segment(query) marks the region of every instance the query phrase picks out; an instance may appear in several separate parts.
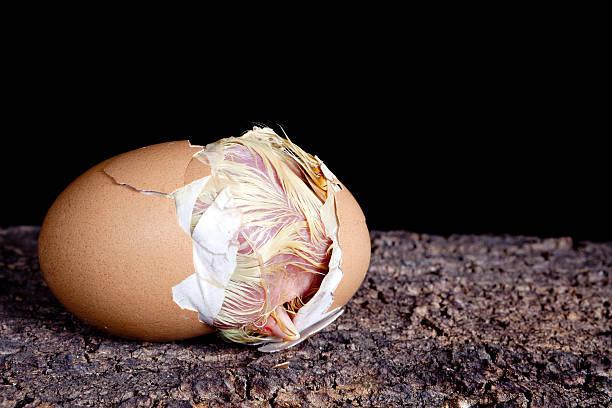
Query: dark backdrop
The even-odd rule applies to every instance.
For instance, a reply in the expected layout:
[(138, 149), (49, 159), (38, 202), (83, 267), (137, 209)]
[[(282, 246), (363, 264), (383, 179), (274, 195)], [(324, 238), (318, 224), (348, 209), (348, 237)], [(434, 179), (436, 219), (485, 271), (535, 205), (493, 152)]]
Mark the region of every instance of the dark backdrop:
[(135, 109), (121, 114), (71, 107), (70, 112), (62, 112), (58, 109), (21, 117), (21, 128), (12, 131), (12, 140), (5, 142), (3, 170), (5, 180), (0, 225), (40, 224), (48, 207), (67, 184), (90, 167), (108, 157), (139, 147), (164, 141), (188, 139), (195, 144), (205, 144), (226, 136), (236, 136), (258, 123), (268, 124), (280, 132), (280, 125), (293, 141), (309, 152), (317, 154), (348, 187), (363, 207), (370, 229), (397, 229), (436, 234), (471, 233), (520, 234), (546, 236), (572, 236), (576, 239), (611, 240), (609, 205), (609, 160), (607, 150), (597, 139), (585, 134), (589, 126), (560, 112), (527, 112), (507, 106), (493, 108), (484, 102), (467, 106), (435, 105), (412, 109), (395, 108), (385, 112), (365, 109), (287, 117), (256, 116), (247, 118), (168, 109)]
[(472, 39), (445, 34), (438, 40), (420, 38), (389, 48), (361, 41), (299, 55), (291, 64), (242, 51), (233, 62), (184, 60), (179, 53), (164, 61), (152, 42), (150, 49), (133, 48), (105, 53), (85, 42), (62, 48), (38, 35), (28, 46), (17, 45), (18, 54), (5, 65), (13, 69), (5, 78), (1, 147), (3, 187), (0, 225), (41, 224), (47, 209), (67, 184), (91, 166), (111, 156), (146, 145), (172, 140), (189, 139), (195, 144), (205, 144), (226, 136), (237, 136), (257, 123), (283, 128), (296, 144), (321, 158), (348, 187), (362, 206), (371, 229), (402, 229), (421, 233), (446, 234), (482, 233), (569, 236), (579, 239), (612, 241), (610, 206), (610, 150), (605, 143), (610, 137), (609, 114), (603, 102), (601, 51), (587, 48), (588, 42), (572, 43), (572, 37), (535, 41), (533, 36), (488, 37), (478, 31)]

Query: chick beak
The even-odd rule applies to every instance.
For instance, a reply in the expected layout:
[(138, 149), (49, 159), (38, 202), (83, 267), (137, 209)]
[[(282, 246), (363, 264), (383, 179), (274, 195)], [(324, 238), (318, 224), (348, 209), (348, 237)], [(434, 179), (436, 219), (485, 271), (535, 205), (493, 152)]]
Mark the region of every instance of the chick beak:
[(265, 324), (260, 331), (272, 335), (285, 341), (290, 341), (299, 339), (300, 335), (298, 330), (282, 305), (279, 305), (270, 315)]

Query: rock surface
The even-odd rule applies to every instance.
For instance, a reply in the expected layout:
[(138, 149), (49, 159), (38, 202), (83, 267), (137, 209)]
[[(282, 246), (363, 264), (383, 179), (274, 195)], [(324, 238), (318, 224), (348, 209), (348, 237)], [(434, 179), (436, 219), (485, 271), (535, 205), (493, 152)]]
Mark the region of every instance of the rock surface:
[(570, 238), (549, 239), (515, 236), (461, 236), (441, 237), (399, 231), (371, 232), (373, 250), (371, 266), (361, 289), (347, 306), (345, 314), (325, 330), (290, 350), (266, 355), (253, 348), (226, 343), (213, 336), (161, 344), (128, 341), (103, 335), (72, 317), (55, 299), (41, 278), (36, 255), (37, 227), (11, 227), (0, 231), (0, 407), (69, 406), (168, 407), (337, 407), (360, 406), (389, 407), (606, 407), (612, 399), (612, 243), (573, 243)]

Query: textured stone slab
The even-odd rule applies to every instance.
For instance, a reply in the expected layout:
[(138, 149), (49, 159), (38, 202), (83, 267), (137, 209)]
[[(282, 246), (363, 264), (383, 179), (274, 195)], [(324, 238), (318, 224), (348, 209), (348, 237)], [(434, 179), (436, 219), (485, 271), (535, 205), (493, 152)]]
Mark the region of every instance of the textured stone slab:
[(292, 349), (276, 354), (262, 354), (253, 348), (225, 343), (212, 336), (185, 341), (157, 344), (121, 340), (101, 334), (72, 317), (55, 299), (41, 279), (36, 256), (37, 227), (11, 227), (0, 232), (0, 407), (67, 406), (178, 407), (236, 406), (241, 407), (337, 407), (360, 406), (389, 407), (601, 407), (612, 400), (612, 243), (573, 243), (570, 238), (548, 239), (514, 236), (452, 236), (447, 238), (398, 231), (372, 232), (373, 255), (371, 266), (363, 286), (348, 305), (345, 314), (324, 331)]

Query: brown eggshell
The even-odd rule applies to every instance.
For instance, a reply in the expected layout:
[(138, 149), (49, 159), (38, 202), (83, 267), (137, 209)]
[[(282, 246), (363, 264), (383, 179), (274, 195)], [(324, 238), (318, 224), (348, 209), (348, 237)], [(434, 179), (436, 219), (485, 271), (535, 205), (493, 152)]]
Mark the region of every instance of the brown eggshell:
[(157, 144), (137, 149), (120, 155), (112, 159), (103, 170), (118, 183), (127, 184), (140, 190), (160, 192), (168, 194), (184, 185), (186, 172), (194, 154), (201, 150), (202, 146), (192, 146), (188, 140)]
[(211, 171), (210, 167), (204, 164), (203, 162), (196, 158), (190, 159), (190, 161), (185, 172), (184, 179), (184, 184), (186, 185), (196, 180), (206, 176), (211, 175)]
[(335, 197), (338, 222), (338, 242), (342, 251), (342, 258), (340, 267), (343, 272), (343, 277), (334, 293), (334, 300), (328, 311), (343, 306), (352, 298), (364, 280), (370, 262), (371, 246), (369, 233), (363, 212), (353, 196), (343, 184), (342, 190), (336, 193)]
[[(196, 312), (181, 309), (172, 299), (172, 287), (194, 273), (191, 238), (179, 227), (174, 200), (161, 195), (144, 194), (134, 189), (168, 194), (184, 185), (211, 174), (210, 168), (192, 156), (203, 148), (191, 145), (187, 140), (159, 144), (127, 152), (96, 165), (71, 183), (56, 200), (45, 217), (39, 237), (39, 259), (42, 272), (51, 290), (64, 306), (82, 320), (108, 333), (122, 337), (152, 341), (167, 341), (193, 337), (213, 332), (212, 328), (198, 321)], [(343, 256), (341, 264), (344, 276), (334, 294), (334, 301), (330, 309), (345, 305), (363, 282), (370, 260), (370, 241), (364, 215), (351, 193), (344, 186), (336, 195), (336, 205), (339, 224), (339, 241)]]
[(212, 332), (212, 328), (198, 321), (196, 312), (181, 309), (172, 299), (172, 287), (194, 273), (191, 238), (178, 226), (174, 199), (157, 195), (147, 195), (116, 183), (126, 183), (137, 188), (168, 193), (183, 185), (187, 166), (193, 154), (202, 148), (194, 148), (187, 142), (170, 142), (132, 151), (115, 157), (97, 165), (79, 177), (65, 189), (50, 208), (42, 226), (39, 238), (39, 259), (42, 272), (51, 290), (66, 308), (84, 321), (108, 333), (123, 337), (153, 341), (163, 341), (188, 338)]

